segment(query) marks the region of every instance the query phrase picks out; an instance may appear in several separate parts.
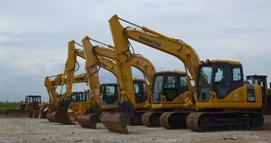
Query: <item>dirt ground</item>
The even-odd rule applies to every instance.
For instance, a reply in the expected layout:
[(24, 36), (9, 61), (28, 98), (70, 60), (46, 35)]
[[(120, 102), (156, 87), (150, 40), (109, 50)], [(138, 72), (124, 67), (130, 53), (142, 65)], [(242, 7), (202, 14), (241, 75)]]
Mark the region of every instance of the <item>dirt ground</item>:
[(16, 142), (21, 143), (29, 143), (27, 142), (36, 143), (42, 143), (53, 142), (58, 143), (62, 142), (89, 143), (100, 143), (104, 142), (109, 143), (123, 143), (121, 142), (130, 143), (177, 143), (181, 142), (198, 143), (202, 143), (206, 142), (211, 143), (225, 142), (234, 143), (252, 143), (256, 142), (261, 143), (271, 143), (271, 115), (268, 119), (269, 128), (265, 127), (265, 129), (254, 131), (231, 131), (215, 132), (203, 133), (193, 132), (187, 129), (177, 130), (168, 130), (161, 128), (149, 128), (142, 126), (129, 126), (130, 134), (128, 135), (123, 135), (107, 131), (102, 124), (98, 123), (98, 129), (85, 129), (80, 127), (80, 125), (61, 125), (57, 123), (50, 123), (45, 119), (16, 118), (0, 118), (0, 143), (12, 143)]

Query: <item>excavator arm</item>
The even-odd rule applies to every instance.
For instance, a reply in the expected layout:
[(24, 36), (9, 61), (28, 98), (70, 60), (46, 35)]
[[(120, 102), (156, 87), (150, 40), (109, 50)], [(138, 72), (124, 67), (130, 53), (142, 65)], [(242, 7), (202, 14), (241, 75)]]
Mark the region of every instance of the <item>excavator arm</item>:
[[(68, 55), (65, 66), (64, 75), (64, 76), (63, 80), (66, 79), (67, 80), (66, 85), (66, 96), (69, 97), (72, 95), (72, 83), (74, 76), (76, 64), (77, 58), (75, 54), (75, 49), (76, 51), (75, 45), (75, 41), (70, 41), (68, 44)], [(62, 85), (64, 84), (64, 80), (62, 83)]]
[[(50, 80), (51, 77), (45, 77), (44, 84), (47, 90), (49, 97), (51, 106), (55, 107), (56, 108), (58, 103), (57, 102), (57, 97), (56, 86), (55, 82)], [(62, 75), (57, 75), (55, 79), (55, 81), (60, 81), (58, 80), (59, 78), (62, 79)]]

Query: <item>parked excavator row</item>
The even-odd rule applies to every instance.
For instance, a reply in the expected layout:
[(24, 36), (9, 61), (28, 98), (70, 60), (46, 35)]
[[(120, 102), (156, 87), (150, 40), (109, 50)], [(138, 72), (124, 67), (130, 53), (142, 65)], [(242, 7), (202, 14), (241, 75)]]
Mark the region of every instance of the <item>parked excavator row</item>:
[[(81, 44), (71, 40), (68, 45), (68, 56), (63, 74), (56, 78), (56, 83), (46, 85), (54, 111), (46, 115), (56, 121), (66, 124), (72, 124), (73, 120), (68, 115), (68, 108), (73, 107), (72, 111), (76, 112), (75, 117), (82, 127), (91, 128), (96, 128), (96, 123), (100, 120), (109, 131), (126, 134), (129, 133), (127, 125), (137, 125), (144, 124), (145, 126), (152, 127), (162, 126), (167, 129), (188, 128), (194, 131), (239, 130), (260, 128), (264, 124), (263, 114), (270, 114), (270, 93), (267, 87), (266, 77), (262, 76), (247, 76), (247, 83), (244, 78), (243, 69), (241, 62), (230, 60), (201, 60), (194, 48), (181, 40), (169, 37), (146, 27), (137, 25), (114, 15), (109, 21), (111, 32), (113, 38), (114, 46), (102, 43), (87, 36), (83, 39)], [(151, 62), (144, 57), (135, 53), (131, 44), (130, 40), (137, 42), (175, 57), (181, 61), (186, 69), (177, 71), (163, 71), (157, 72)], [(87, 82), (89, 88), (88, 99), (85, 103), (84, 110), (77, 111), (78, 106), (72, 106), (71, 101), (73, 86), (76, 81), (81, 82)], [(108, 83), (100, 84), (99, 77), (99, 68), (103, 68), (116, 75), (117, 83)], [(85, 72), (83, 79), (75, 80), (79, 78), (75, 74), (76, 70), (77, 56), (85, 60)], [(132, 66), (138, 69), (144, 74), (144, 80), (134, 79), (132, 73)], [(55, 85), (66, 85), (66, 92), (61, 94), (58, 100)], [(82, 47), (83, 49), (76, 48), (76, 45)], [(92, 42), (99, 43), (93, 46)], [(122, 26), (125, 24), (129, 26)]]

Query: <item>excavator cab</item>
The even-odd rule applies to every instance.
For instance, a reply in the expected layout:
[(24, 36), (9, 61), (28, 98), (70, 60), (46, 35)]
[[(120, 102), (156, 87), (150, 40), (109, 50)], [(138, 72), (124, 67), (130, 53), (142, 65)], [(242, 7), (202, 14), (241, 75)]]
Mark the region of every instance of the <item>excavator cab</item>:
[[(116, 104), (119, 98), (119, 88), (118, 84), (112, 83), (101, 84), (101, 92), (102, 104), (105, 105)], [(147, 99), (146, 87), (145, 86), (145, 81), (141, 79), (134, 79), (133, 81), (134, 85), (134, 89), (136, 102), (138, 104), (144, 104), (144, 103)]]
[(137, 104), (144, 104), (144, 103), (147, 99), (146, 87), (145, 86), (145, 81), (140, 79), (134, 79), (133, 81), (134, 85), (135, 99)]
[(243, 77), (243, 71), (241, 63), (233, 61), (223, 60), (215, 60), (213, 61), (207, 61), (201, 64), (199, 68), (199, 73), (198, 78), (196, 82), (197, 94), (196, 108), (202, 112), (194, 112), (189, 114), (186, 121), (188, 128), (189, 128), (195, 131), (223, 130), (228, 129), (234, 130), (243, 129), (253, 129), (259, 127), (263, 125), (263, 117), (261, 113), (257, 112), (258, 109), (261, 109), (262, 105), (262, 98), (261, 87), (255, 83), (254, 85), (245, 83)]
[(89, 95), (89, 90), (84, 90), (86, 91), (77, 91), (72, 93), (71, 98), (71, 102), (69, 106), (68, 113), (69, 117), (71, 120), (72, 121), (76, 120), (77, 115), (81, 113), (86, 111), (88, 107)]
[(179, 113), (178, 111), (174, 111), (174, 110), (179, 109), (184, 106), (182, 100), (184, 96), (189, 94), (188, 82), (187, 75), (185, 72), (181, 71), (162, 71), (164, 72), (159, 72), (155, 74), (153, 82), (152, 102), (151, 107), (152, 111), (147, 112), (142, 115), (142, 122), (145, 126), (152, 127), (157, 127), (162, 125), (164, 127), (169, 129), (176, 128), (181, 128), (186, 125), (185, 124), (185, 120), (184, 120), (187, 115), (187, 113)]
[(35, 104), (40, 104), (41, 102), (41, 96), (37, 95), (29, 95), (25, 97), (25, 102)]
[(72, 99), (71, 100), (72, 103), (81, 102), (87, 101), (88, 97), (88, 92), (84, 92), (78, 91), (80, 92), (73, 92), (71, 96)]
[(262, 99), (263, 103), (262, 113), (266, 115), (270, 115), (271, 113), (271, 95), (268, 91), (267, 84), (267, 76), (265, 75), (249, 75), (247, 76), (246, 77), (246, 82), (250, 83), (251, 84), (257, 84), (261, 86), (262, 90), (262, 97), (263, 95)]
[(100, 90), (101, 92), (102, 105), (116, 104), (116, 103), (118, 99), (119, 93), (118, 89), (118, 85), (114, 83), (104, 83), (106, 84), (101, 84)]
[(181, 94), (187, 91), (188, 91), (188, 86), (186, 77), (187, 77), (185, 72), (159, 72), (161, 73), (157, 73), (154, 78), (153, 97), (152, 96), (153, 109), (155, 109), (155, 104), (160, 104), (160, 108), (161, 106), (162, 108), (164, 103), (168, 103), (173, 101)]
[[(233, 91), (240, 87), (242, 87), (244, 84), (242, 65), (240, 63), (228, 62), (219, 62), (213, 61), (215, 62), (208, 62), (201, 65), (199, 69), (199, 77), (197, 82), (198, 100), (200, 102), (209, 102), (212, 97), (212, 95), (215, 95), (216, 99), (221, 100), (223, 99)], [(252, 98), (252, 96), (247, 100), (254, 101), (255, 101), (255, 94)]]

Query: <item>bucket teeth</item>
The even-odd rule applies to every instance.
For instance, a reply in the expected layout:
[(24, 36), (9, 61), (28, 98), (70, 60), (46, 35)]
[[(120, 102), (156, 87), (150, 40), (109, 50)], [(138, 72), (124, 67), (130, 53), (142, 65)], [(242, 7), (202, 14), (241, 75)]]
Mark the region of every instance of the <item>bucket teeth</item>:
[(81, 114), (77, 117), (78, 124), (79, 123), (82, 127), (87, 128), (89, 128), (96, 129), (96, 125), (98, 121), (99, 115), (100, 114), (94, 113), (83, 113)]
[(133, 117), (133, 113), (129, 112), (106, 112), (108, 113), (104, 113), (101, 118), (101, 121), (104, 125), (109, 131), (118, 133), (127, 134), (129, 133), (127, 127), (128, 124), (130, 119)]

